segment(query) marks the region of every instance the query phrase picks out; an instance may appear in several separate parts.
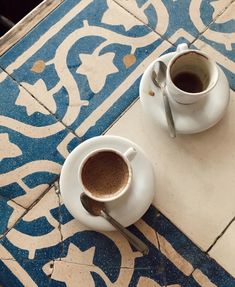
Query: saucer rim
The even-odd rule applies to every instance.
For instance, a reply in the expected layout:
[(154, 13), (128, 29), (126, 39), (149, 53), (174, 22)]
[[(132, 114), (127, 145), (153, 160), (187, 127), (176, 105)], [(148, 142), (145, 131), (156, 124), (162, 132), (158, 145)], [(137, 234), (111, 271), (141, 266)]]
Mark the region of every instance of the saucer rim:
[[(223, 117), (225, 113), (229, 103), (230, 97), (230, 89), (228, 81), (222, 69), (217, 65), (219, 76), (218, 81), (216, 85), (213, 90), (209, 93), (207, 97), (200, 99), (198, 102), (186, 105), (178, 103), (172, 97), (168, 92), (169, 101), (172, 109), (173, 117), (175, 117), (175, 126), (177, 134), (193, 134), (201, 132), (206, 130), (210, 128), (220, 121)], [(148, 65), (143, 74), (140, 83), (139, 89), (140, 99), (141, 105), (145, 113), (154, 123), (159, 125), (162, 129), (168, 130), (167, 122), (165, 116), (163, 101), (162, 100), (162, 104), (159, 100), (154, 99), (156, 95), (151, 97), (146, 95), (146, 87), (150, 86), (149, 87), (148, 91), (153, 90), (158, 93), (160, 93), (160, 89), (151, 84), (149, 76), (147, 77), (155, 63), (160, 60), (168, 64), (176, 52), (170, 52), (159, 57)], [(205, 109), (208, 105), (208, 101), (215, 98), (214, 96), (216, 92), (219, 100), (219, 91), (217, 89), (219, 84), (223, 90), (224, 97), (223, 98), (223, 104), (219, 111), (210, 118), (207, 118), (207, 122), (202, 122), (199, 124), (198, 118), (194, 112), (190, 115), (190, 120), (194, 120), (194, 126), (187, 127), (182, 124), (182, 118), (184, 122), (187, 118), (187, 114), (184, 110), (186, 106), (193, 110), (198, 110), (199, 105)], [(155, 111), (150, 111), (154, 107), (161, 111), (159, 116)], [(150, 88), (151, 85), (154, 88)], [(181, 116), (181, 119), (178, 117)]]
[[(111, 231), (116, 229), (102, 217), (95, 217), (89, 214), (81, 205), (80, 200), (75, 203), (71, 203), (72, 199), (69, 199), (69, 192), (74, 192), (75, 187), (69, 189), (70, 183), (67, 183), (69, 170), (74, 166), (74, 168), (78, 168), (79, 162), (81, 162), (84, 156), (88, 153), (91, 148), (96, 149), (98, 144), (100, 146), (112, 142), (118, 151), (120, 151), (119, 146), (121, 140), (123, 145), (136, 148), (137, 154), (141, 158), (145, 160), (145, 164), (148, 170), (145, 170), (145, 176), (147, 175), (149, 187), (145, 192), (145, 200), (136, 202), (141, 190), (134, 188), (137, 181), (133, 176), (133, 182), (130, 187), (129, 199), (127, 196), (127, 204), (131, 202), (132, 206), (135, 202), (136, 208), (139, 203), (139, 208), (132, 209), (134, 213), (129, 216), (129, 220), (125, 216), (125, 222), (120, 222), (126, 227), (134, 223), (143, 216), (153, 201), (156, 192), (155, 189), (155, 176), (152, 163), (146, 156), (145, 152), (135, 143), (123, 137), (112, 135), (101, 135), (89, 139), (79, 145), (69, 154), (62, 167), (59, 185), (60, 183), (61, 196), (66, 207), (72, 216), (88, 228), (99, 231)], [(109, 203), (107, 203), (107, 207), (112, 207), (110, 214), (114, 211), (114, 215), (118, 218), (118, 209), (115, 210), (115, 206), (120, 207), (119, 215), (126, 207), (126, 213), (129, 206), (120, 208), (125, 195), (124, 196)], [(79, 186), (78, 180), (74, 178), (74, 182), (78, 183), (78, 187), (76, 192), (79, 198), (82, 191)], [(74, 204), (77, 205), (76, 211), (80, 210), (78, 213), (73, 212)], [(79, 160), (77, 159), (79, 152), (82, 156)], [(71, 197), (74, 197), (74, 194), (70, 194)], [(130, 220), (130, 218), (135, 218), (135, 220)], [(137, 162), (136, 164), (135, 169), (137, 169)]]

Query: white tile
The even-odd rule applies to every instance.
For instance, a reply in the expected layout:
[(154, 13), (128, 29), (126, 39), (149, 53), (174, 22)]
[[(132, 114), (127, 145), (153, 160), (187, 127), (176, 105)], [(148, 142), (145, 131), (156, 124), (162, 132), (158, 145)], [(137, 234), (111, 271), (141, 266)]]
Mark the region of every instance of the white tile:
[(221, 233), (228, 223), (235, 216), (235, 176), (235, 151), (234, 147), (235, 143), (235, 120), (234, 116), (235, 110), (235, 93), (231, 91), (231, 101), (227, 112), (225, 116), (217, 125), (205, 132), (193, 135), (178, 135), (175, 139), (171, 139), (166, 131), (151, 123), (144, 114), (139, 101), (137, 101), (111, 129), (106, 133), (125, 137), (133, 141), (143, 148), (147, 155), (154, 165), (156, 177), (156, 195), (154, 201), (154, 205), (168, 218), (191, 239), (204, 250), (207, 250), (212, 244), (217, 236)]
[(213, 258), (228, 271), (231, 275), (235, 277), (235, 221), (234, 221), (219, 240), (217, 242), (213, 247), (209, 253), (212, 258)]

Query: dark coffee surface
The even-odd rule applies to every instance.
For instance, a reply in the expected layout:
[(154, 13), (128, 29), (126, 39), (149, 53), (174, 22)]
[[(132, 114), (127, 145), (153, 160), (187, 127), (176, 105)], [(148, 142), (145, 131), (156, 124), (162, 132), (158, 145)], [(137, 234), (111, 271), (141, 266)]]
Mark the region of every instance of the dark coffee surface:
[(203, 84), (200, 79), (197, 75), (189, 72), (184, 72), (180, 73), (173, 78), (173, 83), (180, 89), (186, 92), (192, 93), (196, 93), (204, 91), (203, 90)]
[(111, 151), (105, 151), (96, 154), (89, 159), (85, 164), (83, 168), (81, 176), (83, 184), (94, 196), (101, 196), (106, 195), (113, 194), (125, 187), (128, 181), (129, 175), (128, 167), (124, 160), (117, 154)]

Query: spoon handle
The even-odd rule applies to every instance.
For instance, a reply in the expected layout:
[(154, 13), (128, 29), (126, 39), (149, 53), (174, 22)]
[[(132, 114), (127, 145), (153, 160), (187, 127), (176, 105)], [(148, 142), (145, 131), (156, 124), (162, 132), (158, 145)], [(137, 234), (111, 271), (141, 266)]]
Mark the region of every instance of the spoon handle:
[(144, 255), (147, 255), (149, 251), (149, 249), (147, 245), (141, 240), (132, 233), (118, 222), (112, 217), (104, 210), (101, 210), (101, 215), (119, 231), (129, 242), (131, 244), (139, 251)]
[(168, 126), (169, 130), (169, 133), (172, 138), (176, 137), (175, 127), (173, 118), (171, 110), (167, 93), (165, 89), (166, 88), (162, 88), (163, 99), (164, 103), (165, 112)]

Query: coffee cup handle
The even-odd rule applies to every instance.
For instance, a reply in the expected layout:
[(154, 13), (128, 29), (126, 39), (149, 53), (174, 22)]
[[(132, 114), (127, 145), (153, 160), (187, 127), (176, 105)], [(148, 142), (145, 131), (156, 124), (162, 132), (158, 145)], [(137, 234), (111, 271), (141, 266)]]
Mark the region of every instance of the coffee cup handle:
[(127, 149), (123, 154), (123, 156), (127, 158), (129, 161), (133, 160), (133, 159), (135, 156), (137, 152), (135, 148), (131, 147)]
[(189, 49), (188, 46), (188, 44), (186, 43), (182, 43), (177, 46), (177, 50), (176, 50), (178, 53)]

